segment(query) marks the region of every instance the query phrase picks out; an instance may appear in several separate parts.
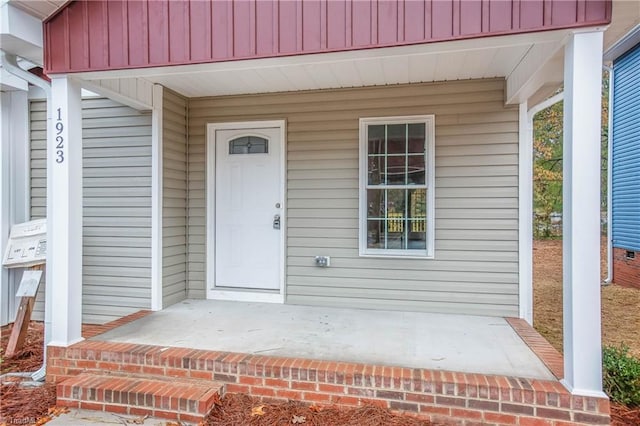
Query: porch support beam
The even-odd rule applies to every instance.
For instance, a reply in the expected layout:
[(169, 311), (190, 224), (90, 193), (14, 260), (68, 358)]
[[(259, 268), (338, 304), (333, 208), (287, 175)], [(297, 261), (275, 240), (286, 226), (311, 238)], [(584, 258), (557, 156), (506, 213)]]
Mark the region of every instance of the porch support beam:
[(47, 171), (48, 175), (47, 190), (47, 266), (50, 270), (48, 286), (50, 290), (47, 296), (51, 295), (51, 346), (68, 346), (81, 340), (82, 296), (82, 230), (83, 222), (82, 207), (82, 122), (81, 89), (79, 82), (68, 76), (53, 76), (51, 80), (52, 98), (52, 113), (47, 140)]
[(152, 234), (151, 243), (152, 247), (151, 270), (151, 309), (155, 311), (163, 310), (163, 286), (162, 282), (163, 260), (163, 229), (162, 225), (163, 221), (163, 86), (154, 84), (153, 89), (152, 130), (152, 205), (151, 209), (152, 225)]
[[(30, 194), (30, 184), (28, 124), (28, 95), (26, 91), (20, 90), (1, 92), (0, 109), (1, 118), (0, 123), (0, 256), (4, 256), (11, 226), (29, 220)], [(0, 268), (0, 326), (14, 321), (17, 307), (15, 295), (21, 275), (20, 269), (12, 269)]]
[(533, 231), (532, 218), (533, 208), (533, 121), (529, 118), (527, 106), (526, 101), (519, 105), (519, 238), (519, 292), (519, 316), (533, 326), (533, 285), (532, 281)]
[(564, 384), (574, 394), (603, 397), (601, 363), (600, 254), (600, 209), (601, 101), (603, 34), (600, 30), (573, 34), (565, 47), (564, 84), (563, 207), (563, 303), (564, 349)]
[(562, 48), (562, 44), (555, 42), (548, 42), (544, 43), (534, 44), (507, 78), (506, 83), (506, 87), (505, 104), (515, 104), (525, 102), (541, 88), (550, 77), (558, 72), (559, 65), (556, 61), (552, 60), (555, 54)]

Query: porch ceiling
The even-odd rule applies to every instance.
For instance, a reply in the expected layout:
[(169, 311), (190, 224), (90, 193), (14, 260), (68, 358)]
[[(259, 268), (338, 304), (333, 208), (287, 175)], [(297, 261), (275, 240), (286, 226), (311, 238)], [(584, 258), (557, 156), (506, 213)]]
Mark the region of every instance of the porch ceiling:
[(396, 366), (545, 379), (554, 379), (551, 373), (503, 318), (320, 307), (259, 303), (228, 302), (208, 300), (187, 300), (95, 337), (96, 340), (243, 353)]
[(42, 20), (52, 14), (59, 8), (68, 3), (68, 0), (8, 0), (8, 3), (21, 9)]
[[(417, 45), (275, 58), (256, 59), (205, 64), (84, 73), (77, 73), (81, 78), (112, 87), (116, 79), (120, 86), (130, 84), (136, 79), (141, 79), (167, 87), (187, 97), (196, 97), (338, 88), (500, 77), (508, 78), (517, 73), (518, 84), (526, 83), (532, 74), (561, 50), (565, 37), (569, 34), (569, 30), (552, 31)], [(552, 80), (561, 82), (562, 70), (552, 69), (557, 75)], [(528, 63), (524, 60), (533, 56), (537, 61)], [(523, 62), (527, 68), (520, 69)]]

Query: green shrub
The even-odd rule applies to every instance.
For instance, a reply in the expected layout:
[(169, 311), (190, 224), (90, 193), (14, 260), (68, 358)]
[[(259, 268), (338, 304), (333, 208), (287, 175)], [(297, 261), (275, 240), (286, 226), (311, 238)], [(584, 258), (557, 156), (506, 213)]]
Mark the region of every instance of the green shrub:
[(640, 359), (634, 357), (628, 353), (630, 348), (623, 344), (618, 347), (606, 346), (603, 349), (603, 383), (605, 392), (608, 394), (612, 401), (631, 407), (640, 406)]

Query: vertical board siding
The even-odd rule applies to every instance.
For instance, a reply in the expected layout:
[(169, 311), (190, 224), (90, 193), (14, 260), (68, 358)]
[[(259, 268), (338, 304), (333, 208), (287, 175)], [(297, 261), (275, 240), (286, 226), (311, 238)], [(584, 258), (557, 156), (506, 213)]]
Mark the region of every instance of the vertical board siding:
[(640, 116), (640, 44), (614, 63), (614, 84), (612, 149), (612, 221), (613, 243), (614, 247), (636, 251), (640, 251), (640, 183)]
[[(83, 323), (103, 323), (150, 307), (151, 271), (151, 116), (104, 98), (93, 98), (83, 100), (83, 279)], [(30, 107), (31, 143), (31, 215), (33, 219), (46, 217), (46, 102), (33, 100)], [(44, 286), (41, 286), (33, 318), (42, 319), (44, 312)]]
[[(213, 122), (286, 119), (287, 123), (287, 303), (510, 316), (518, 316), (518, 110), (504, 107), (504, 81), (496, 79), (369, 88), (189, 99), (189, 136), (188, 281), (190, 297), (205, 297), (205, 216), (206, 124)], [(436, 213), (435, 260), (358, 257), (358, 223), (359, 117), (435, 114), (436, 133), (435, 186)], [(331, 255), (331, 268), (318, 268), (313, 265), (315, 255)]]
[(72, 2), (45, 23), (45, 70), (49, 73), (131, 68), (221, 61), (392, 46), (565, 28), (591, 26), (610, 23), (612, 0), (483, 0), (471, 1), (449, 0), (316, 0), (294, 1), (290, 0), (180, 1), (154, 0), (94, 0)]
[(162, 295), (163, 308), (178, 302), (186, 298), (186, 269), (187, 255), (186, 251), (187, 183), (187, 104), (186, 99), (168, 89), (164, 89), (163, 104), (163, 219), (162, 230), (163, 234), (162, 243), (162, 283), (163, 289)]

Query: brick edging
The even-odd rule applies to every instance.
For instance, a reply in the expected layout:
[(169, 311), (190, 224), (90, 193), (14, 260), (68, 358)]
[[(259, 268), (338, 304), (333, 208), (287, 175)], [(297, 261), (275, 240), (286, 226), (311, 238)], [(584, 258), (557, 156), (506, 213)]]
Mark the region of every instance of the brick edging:
[(82, 337), (86, 339), (89, 339), (96, 336), (116, 328), (134, 321), (144, 317), (152, 313), (152, 311), (148, 310), (139, 310), (139, 311), (101, 325), (83, 324)]
[(434, 421), (467, 425), (481, 423), (507, 425), (541, 424), (558, 426), (572, 424), (609, 424), (609, 401), (605, 398), (596, 398), (571, 395), (558, 381), (532, 379), (421, 369), (279, 357), (145, 345), (87, 340), (67, 348), (49, 347), (49, 380), (61, 380), (84, 372), (117, 371), (126, 373), (160, 375), (171, 377), (187, 377), (224, 382), (226, 392), (245, 393), (269, 400), (298, 400), (313, 404), (352, 406), (371, 403), (395, 410), (418, 414)]
[(564, 360), (562, 355), (541, 335), (529, 324), (524, 319), (508, 317), (504, 318), (518, 335), (545, 365), (558, 380), (564, 379)]

